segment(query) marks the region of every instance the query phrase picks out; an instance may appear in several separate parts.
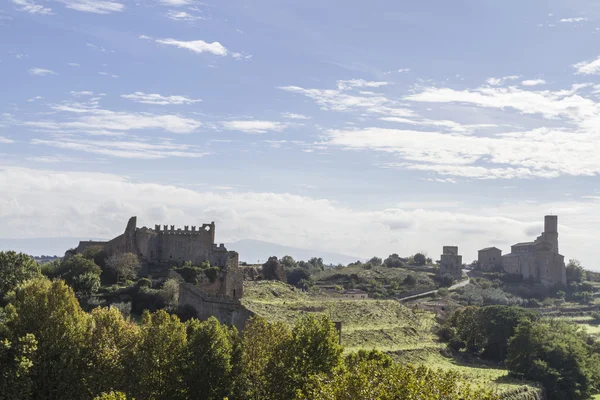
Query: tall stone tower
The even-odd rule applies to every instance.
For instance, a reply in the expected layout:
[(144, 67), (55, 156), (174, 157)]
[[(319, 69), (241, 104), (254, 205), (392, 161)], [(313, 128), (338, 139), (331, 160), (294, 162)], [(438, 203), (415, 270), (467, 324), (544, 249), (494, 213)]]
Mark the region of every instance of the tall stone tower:
[(552, 245), (552, 251), (559, 253), (558, 242), (558, 216), (552, 215), (546, 215), (544, 221), (544, 231), (542, 235), (543, 240)]

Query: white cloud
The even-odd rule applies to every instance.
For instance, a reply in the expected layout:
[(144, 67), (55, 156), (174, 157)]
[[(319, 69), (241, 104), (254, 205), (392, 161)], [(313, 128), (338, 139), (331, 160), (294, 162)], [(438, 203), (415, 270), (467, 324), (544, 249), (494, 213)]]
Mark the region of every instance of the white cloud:
[(62, 132), (68, 131), (85, 132), (98, 135), (119, 134), (132, 130), (158, 129), (174, 133), (191, 133), (203, 124), (199, 121), (194, 119), (171, 114), (138, 113), (107, 110), (99, 107), (97, 98), (93, 98), (87, 103), (67, 103), (51, 107), (55, 112), (66, 113), (67, 118), (63, 115), (56, 115), (54, 120), (45, 120), (39, 119), (23, 122), (24, 125), (43, 130)]
[(521, 77), (519, 76), (514, 75), (510, 76), (507, 76), (499, 78), (495, 78), (493, 77), (486, 80), (487, 83), (492, 86), (498, 86), (503, 84), (504, 82), (518, 79)]
[(197, 158), (207, 155), (208, 153), (198, 151), (195, 146), (180, 144), (175, 144), (169, 141), (163, 141), (155, 143), (151, 143), (139, 141), (125, 141), (91, 140), (62, 136), (58, 136), (53, 139), (34, 139), (30, 142), (35, 145), (44, 145), (66, 150), (79, 151), (96, 154), (121, 158), (138, 159), (158, 159), (172, 157)]
[(402, 68), (397, 70), (398, 73), (402, 73), (409, 72), (410, 70), (410, 68)]
[(542, 79), (535, 79), (533, 80), (523, 80), (521, 83), (522, 85), (527, 86), (534, 86), (546, 84), (546, 81)]
[(31, 68), (30, 70), (29, 68), (29, 73), (32, 75), (42, 76), (51, 75), (55, 75), (57, 74), (53, 71), (48, 69), (38, 68)]
[(80, 67), (80, 64), (76, 63), (68, 63), (66, 64), (72, 67)]
[(106, 0), (56, 0), (64, 4), (67, 8), (82, 12), (101, 14), (108, 14), (114, 12), (120, 12), (124, 10), (124, 5), (120, 3)]
[(7, 138), (3, 136), (0, 136), (0, 143), (3, 144), (11, 144), (15, 142), (14, 140)]
[(169, 19), (179, 21), (192, 21), (201, 20), (205, 18), (203, 17), (198, 15), (194, 15), (184, 11), (169, 10), (166, 15)]
[(41, 96), (34, 96), (34, 97), (27, 100), (29, 102), (34, 102), (38, 100), (43, 99), (43, 97)]
[(69, 93), (74, 97), (86, 97), (93, 96), (94, 94), (94, 92), (90, 91), (70, 91)]
[(174, 6), (172, 7), (183, 6), (193, 4), (193, 1), (191, 0), (159, 0), (161, 4), (168, 6)]
[(599, 57), (592, 61), (585, 61), (574, 64), (573, 67), (577, 69), (576, 74), (586, 75), (599, 74), (600, 72), (600, 57)]
[(363, 79), (354, 79), (350, 80), (337, 80), (337, 86), (339, 90), (346, 90), (358, 87), (366, 87), (375, 88), (385, 86), (390, 84), (389, 82), (367, 81)]
[(582, 17), (573, 17), (571, 18), (564, 18), (559, 21), (562, 23), (570, 23), (586, 21), (589, 19)]
[(224, 129), (244, 132), (246, 133), (259, 134), (266, 133), (270, 131), (280, 132), (285, 129), (287, 125), (281, 122), (258, 120), (233, 120), (231, 121), (225, 121), (221, 123), (221, 124)]
[(285, 118), (290, 119), (302, 120), (306, 120), (311, 119), (311, 117), (296, 113), (285, 112), (283, 113), (280, 114)]
[(531, 227), (540, 227), (544, 213), (559, 214), (560, 250), (567, 258), (579, 258), (585, 266), (595, 267), (597, 250), (588, 238), (600, 236), (600, 216), (597, 212), (598, 203), (593, 200), (580, 200), (525, 203), (511, 202), (506, 204), (473, 206), (459, 203), (448, 206), (431, 204), (405, 207), (400, 206), (380, 209), (353, 209), (328, 199), (294, 195), (290, 193), (197, 191), (168, 184), (149, 182), (136, 182), (115, 174), (0, 167), (0, 218), (4, 223), (0, 225), (0, 237), (39, 237), (40, 231), (49, 237), (59, 236), (111, 238), (122, 233), (129, 217), (136, 215), (139, 227), (157, 224), (189, 225), (190, 221), (216, 221), (217, 242), (226, 242), (249, 238), (291, 246), (365, 257), (377, 256), (384, 257), (392, 253), (407, 255), (423, 250), (435, 259), (445, 244), (456, 243), (466, 262), (476, 258), (478, 249), (492, 245), (508, 250), (510, 244), (531, 239)]
[(203, 101), (199, 99), (194, 99), (188, 98), (184, 96), (163, 96), (159, 94), (147, 94), (143, 92), (135, 92), (130, 94), (121, 95), (121, 97), (138, 103), (158, 105), (172, 105), (191, 104)]
[(34, 156), (26, 157), (27, 162), (28, 161), (47, 164), (61, 163), (65, 163), (67, 162), (71, 163), (78, 162), (82, 162), (84, 159), (63, 156), (61, 155), (54, 155), (52, 156)]
[(51, 8), (48, 8), (41, 5), (35, 4), (34, 2), (26, 0), (12, 0), (13, 4), (19, 7), (18, 10), (32, 14), (37, 14), (46, 15), (53, 14)]
[(228, 54), (228, 50), (224, 46), (217, 42), (208, 43), (202, 40), (186, 41), (181, 41), (169, 38), (167, 39), (156, 39), (157, 43), (174, 46), (192, 51), (196, 53), (200, 53), (207, 52), (216, 55), (221, 56), (225, 56)]
[[(415, 116), (414, 112), (395, 101), (391, 100), (380, 94), (351, 94), (345, 90), (337, 89), (308, 89), (296, 86), (285, 86), (279, 88), (285, 91), (297, 94), (303, 95), (313, 100), (320, 106), (322, 110), (331, 110), (341, 112), (361, 112), (372, 114), (401, 117), (406, 117)], [(346, 84), (341, 84), (342, 87), (347, 88)], [(338, 88), (339, 86), (342, 81), (338, 81)]]

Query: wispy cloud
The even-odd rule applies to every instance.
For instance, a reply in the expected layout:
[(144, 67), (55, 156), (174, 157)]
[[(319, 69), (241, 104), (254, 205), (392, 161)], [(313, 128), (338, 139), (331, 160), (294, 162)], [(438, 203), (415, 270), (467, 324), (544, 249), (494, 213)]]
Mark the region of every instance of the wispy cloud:
[(196, 53), (202, 53), (207, 52), (219, 56), (225, 56), (228, 54), (228, 50), (222, 45), (218, 42), (209, 43), (202, 40), (182, 41), (170, 38), (165, 39), (156, 39), (157, 43), (173, 46), (180, 48), (189, 50)]
[(172, 105), (191, 104), (203, 101), (199, 99), (194, 99), (188, 98), (184, 96), (163, 96), (159, 94), (147, 94), (143, 92), (134, 92), (136, 93), (120, 95), (121, 97), (132, 101), (145, 104), (162, 105)]
[(38, 67), (29, 69), (29, 73), (32, 75), (42, 76), (51, 75), (56, 75), (56, 72), (55, 72), (51, 70), (42, 68), (36, 68)]
[(487, 83), (492, 86), (498, 86), (503, 84), (504, 82), (519, 79), (520, 77), (521, 76), (511, 75), (513, 76), (508, 76), (497, 78), (493, 77), (486, 80)]
[(524, 80), (520, 83), (525, 86), (534, 86), (546, 84), (546, 81), (542, 79), (536, 79), (532, 80)]
[(588, 19), (589, 18), (581, 17), (572, 17), (570, 18), (564, 18), (559, 21), (562, 23), (570, 23), (587, 21)]
[(61, 132), (84, 132), (95, 135), (116, 135), (129, 131), (153, 129), (162, 130), (173, 133), (191, 133), (203, 124), (199, 121), (194, 119), (171, 114), (136, 113), (121, 111), (114, 111), (100, 108), (95, 97), (89, 103), (69, 103), (54, 105), (52, 108), (55, 113), (61, 113), (51, 120), (37, 119), (33, 121), (24, 121), (23, 125), (42, 130)]
[(46, 15), (53, 14), (51, 9), (27, 0), (12, 0), (13, 4), (14, 4), (19, 8), (16, 8), (20, 11), (26, 12), (32, 14), (37, 14)]
[(187, 12), (184, 11), (168, 10), (167, 14), (166, 14), (169, 19), (177, 21), (193, 21), (206, 19), (204, 17), (197, 15), (191, 14)]
[(34, 102), (38, 100), (43, 99), (43, 97), (41, 96), (34, 96), (34, 97), (27, 100), (29, 102)]
[(574, 64), (573, 67), (577, 69), (577, 74), (585, 75), (600, 74), (600, 57), (599, 57), (592, 61), (585, 61)]
[(363, 88), (361, 87), (376, 88), (390, 84), (389, 82), (371, 81), (367, 81), (363, 79), (353, 79), (351, 80), (341, 80), (337, 81), (337, 85), (339, 90), (345, 90), (353, 88)]
[(0, 143), (5, 144), (11, 144), (15, 142), (14, 140), (7, 138), (3, 136), (0, 136)]
[(142, 159), (158, 159), (172, 157), (199, 158), (209, 153), (199, 151), (196, 146), (181, 144), (176, 144), (169, 141), (160, 141), (155, 143), (151, 143), (144, 141), (130, 141), (90, 140), (60, 136), (55, 139), (34, 139), (30, 142), (35, 145), (44, 145), (67, 150), (79, 151), (121, 158)]
[(66, 64), (72, 67), (80, 67), (80, 64), (78, 63), (73, 63), (71, 62)]
[(234, 120), (232, 121), (225, 121), (221, 123), (221, 124), (224, 129), (238, 131), (255, 134), (262, 134), (271, 131), (281, 132), (287, 125), (281, 122), (258, 120)]
[(311, 119), (311, 117), (296, 113), (284, 112), (285, 113), (281, 113), (282, 117), (289, 119), (302, 120), (306, 120)]
[(180, 6), (184, 6), (193, 4), (193, 0), (159, 0), (159, 2), (163, 5), (176, 7)]
[(92, 13), (99, 14), (107, 14), (115, 12), (120, 12), (124, 10), (124, 5), (120, 3), (106, 0), (56, 0), (64, 4), (67, 8), (82, 12)]

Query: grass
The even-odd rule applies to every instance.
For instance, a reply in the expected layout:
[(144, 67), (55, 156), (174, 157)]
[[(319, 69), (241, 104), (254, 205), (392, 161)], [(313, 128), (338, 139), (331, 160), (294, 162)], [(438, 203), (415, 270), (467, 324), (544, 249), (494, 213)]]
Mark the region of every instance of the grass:
[(434, 313), (407, 307), (394, 300), (351, 300), (312, 296), (283, 283), (274, 281), (259, 281), (257, 282), (245, 282), (243, 304), (252, 311), (272, 321), (279, 321), (293, 325), (302, 314), (313, 313), (327, 314), (333, 321), (342, 321), (342, 343), (347, 353), (363, 349), (375, 349), (386, 352), (399, 362), (426, 365), (430, 367), (457, 371), (470, 382), (477, 385), (487, 385), (498, 392), (502, 392), (524, 386), (524, 382), (509, 379), (507, 370), (477, 362), (464, 363), (444, 356), (445, 344), (438, 342), (433, 330), (436, 323)]

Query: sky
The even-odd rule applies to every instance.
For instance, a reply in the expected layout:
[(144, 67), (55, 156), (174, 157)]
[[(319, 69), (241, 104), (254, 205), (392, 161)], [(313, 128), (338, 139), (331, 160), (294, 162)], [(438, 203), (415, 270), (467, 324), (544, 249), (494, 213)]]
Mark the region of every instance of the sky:
[(596, 1), (392, 1), (236, 0), (205, 2), (190, 0), (5, 0), (0, 7), (0, 238), (76, 237), (111, 238), (123, 232), (128, 218), (136, 214), (139, 226), (159, 224), (194, 225), (215, 221), (217, 242), (248, 239), (364, 257), (423, 252), (437, 260), (443, 245), (457, 245), (466, 263), (476, 259), (478, 249), (494, 245), (509, 253), (511, 244), (534, 239), (541, 233), (544, 214), (559, 215), (559, 246), (566, 259), (577, 258), (589, 269), (600, 269), (595, 250), (600, 230), (600, 4)]

